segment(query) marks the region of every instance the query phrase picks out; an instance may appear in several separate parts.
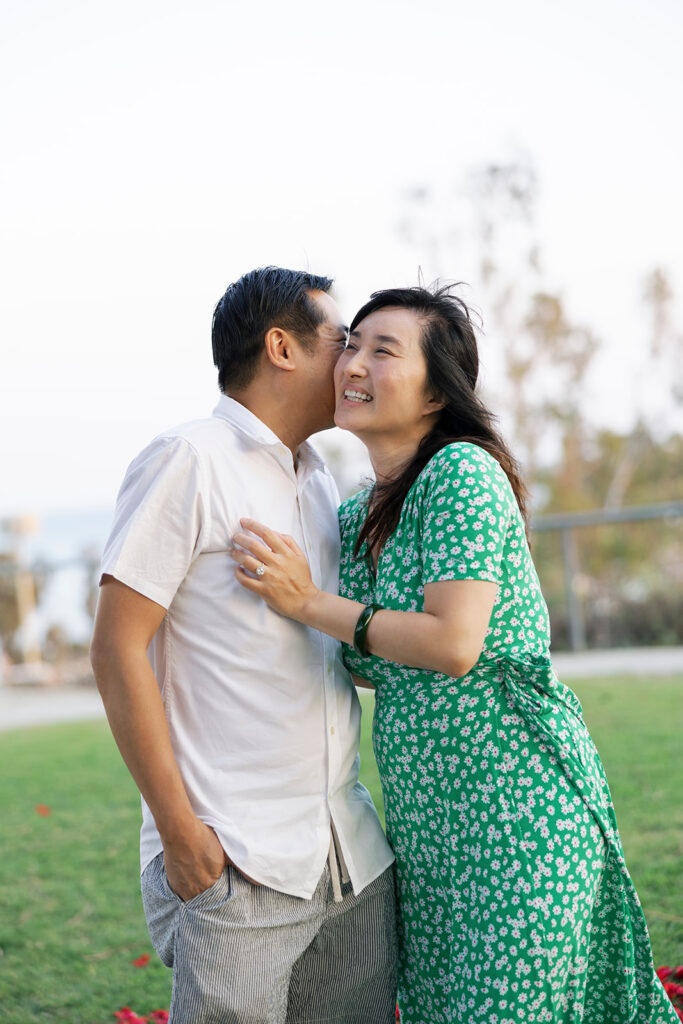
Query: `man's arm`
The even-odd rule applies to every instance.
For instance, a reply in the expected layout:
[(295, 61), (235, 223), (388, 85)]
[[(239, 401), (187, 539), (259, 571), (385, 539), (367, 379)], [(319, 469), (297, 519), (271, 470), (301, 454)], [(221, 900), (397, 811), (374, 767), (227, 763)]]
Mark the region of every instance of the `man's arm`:
[(91, 660), (96, 680), (116, 743), (155, 820), (163, 844), (165, 865), (169, 884), (182, 900), (187, 900), (207, 889), (219, 876), (228, 859), (214, 831), (198, 819), (190, 804), (171, 745), (168, 727), (159, 689), (147, 655), (147, 649), (165, 614), (164, 608), (109, 575), (105, 575), (101, 585), (91, 650)]

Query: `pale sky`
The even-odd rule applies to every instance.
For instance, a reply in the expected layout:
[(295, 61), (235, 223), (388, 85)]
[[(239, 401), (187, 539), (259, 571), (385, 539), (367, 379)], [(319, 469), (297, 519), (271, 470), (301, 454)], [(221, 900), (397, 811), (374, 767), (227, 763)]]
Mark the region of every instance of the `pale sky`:
[[(532, 158), (541, 180), (538, 231), (549, 285), (562, 289), (573, 317), (591, 324), (605, 342), (589, 397), (601, 419), (620, 429), (629, 423), (637, 391), (644, 330), (640, 300), (641, 279), (655, 264), (666, 268), (677, 291), (683, 291), (680, 40), (683, 36), (683, 6), (676, 0), (481, 1), (466, 4), (447, 0), (352, 0), (334, 7), (313, 2), (238, 4), (229, 2), (4, 0), (0, 17), (0, 226), (1, 232), (0, 515), (112, 505), (126, 465), (154, 434), (173, 424), (209, 414), (218, 396), (210, 351), (210, 313), (228, 283), (253, 266), (275, 263), (329, 274), (337, 279), (337, 297), (347, 318), (379, 286), (415, 283), (418, 266), (430, 278), (430, 253), (401, 243), (396, 230), (405, 189), (427, 183), (444, 197), (473, 167), (520, 152)], [(483, 354), (484, 372), (495, 379), (500, 353), (492, 342)], [(468, 280), (472, 271), (465, 251), (448, 276)]]

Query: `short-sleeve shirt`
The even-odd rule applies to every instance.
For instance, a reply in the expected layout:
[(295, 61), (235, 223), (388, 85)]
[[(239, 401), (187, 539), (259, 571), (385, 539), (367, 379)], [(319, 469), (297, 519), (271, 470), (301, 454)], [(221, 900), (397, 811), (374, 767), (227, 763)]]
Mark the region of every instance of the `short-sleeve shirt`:
[[(337, 589), (339, 557), (336, 486), (321, 460), (307, 443), (299, 448), (296, 468), (291, 452), (266, 425), (239, 403), (223, 395), (212, 417), (169, 430), (152, 441), (129, 466), (118, 498), (113, 528), (103, 557), (102, 570), (168, 610), (149, 650), (164, 705), (174, 754), (195, 814), (216, 832), (231, 860), (249, 876), (272, 888), (304, 898), (312, 897), (329, 853), (331, 819), (356, 893), (380, 874), (393, 860), (370, 796), (358, 779), (360, 706), (337, 641), (274, 612), (263, 601), (238, 583), (230, 553), (240, 517), (250, 517), (294, 538), (307, 555), (315, 584), (331, 592)], [(152, 815), (143, 800), (141, 868), (163, 849)]]
[[(419, 474), (405, 499), (398, 525), (381, 550), (375, 575), (367, 546), (364, 542), (357, 557), (354, 553), (357, 537), (366, 518), (370, 489), (363, 490), (340, 506), (341, 557), (339, 594), (365, 604), (376, 603), (393, 610), (415, 612), (424, 611), (424, 588), (428, 583), (447, 580), (481, 580), (497, 584), (497, 593), (480, 660), (495, 659), (508, 652), (516, 656), (547, 654), (551, 638), (547, 609), (526, 540), (524, 523), (507, 475), (495, 458), (476, 444), (459, 442), (447, 445), (435, 454)], [(372, 655), (362, 659), (345, 643), (344, 660), (350, 670), (374, 683), (378, 689), (385, 685), (395, 687), (429, 671), (403, 666)]]

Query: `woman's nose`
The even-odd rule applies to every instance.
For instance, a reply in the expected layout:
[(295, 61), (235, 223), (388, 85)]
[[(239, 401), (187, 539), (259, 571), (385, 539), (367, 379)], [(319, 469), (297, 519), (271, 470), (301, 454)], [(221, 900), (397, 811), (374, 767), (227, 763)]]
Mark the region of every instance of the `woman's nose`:
[(362, 376), (365, 372), (365, 368), (363, 358), (361, 352), (357, 350), (356, 351), (347, 353), (346, 371), (349, 376)]

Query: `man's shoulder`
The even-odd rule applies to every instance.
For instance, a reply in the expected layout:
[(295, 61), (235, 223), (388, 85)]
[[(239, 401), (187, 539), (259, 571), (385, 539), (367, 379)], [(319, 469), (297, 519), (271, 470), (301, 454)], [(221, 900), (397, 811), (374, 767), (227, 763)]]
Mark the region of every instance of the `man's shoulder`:
[(223, 448), (231, 443), (236, 433), (226, 421), (211, 416), (205, 418), (187, 421), (166, 429), (157, 434), (151, 443), (155, 445), (170, 445), (177, 443), (186, 445), (194, 450), (200, 456), (210, 454), (219, 447)]
[(160, 432), (157, 436), (161, 438), (182, 438), (192, 443), (200, 443), (204, 440), (215, 437), (221, 430), (223, 424), (218, 421), (216, 417), (209, 416), (204, 418), (189, 420), (175, 425)]
[[(299, 454), (303, 454), (311, 466), (311, 469), (314, 474), (318, 474), (320, 478), (332, 483), (336, 490), (336, 484), (334, 476), (318, 448), (308, 438), (299, 449)], [(339, 504), (338, 494), (335, 503)]]
[(201, 481), (206, 482), (212, 478), (211, 466), (222, 453), (224, 465), (221, 470), (225, 470), (235, 461), (231, 458), (234, 448), (230, 426), (211, 418), (188, 421), (165, 429), (152, 438), (134, 457), (128, 466), (124, 480), (123, 490), (129, 490), (133, 487), (152, 486), (163, 478), (167, 480), (184, 480), (188, 487), (199, 486)]

